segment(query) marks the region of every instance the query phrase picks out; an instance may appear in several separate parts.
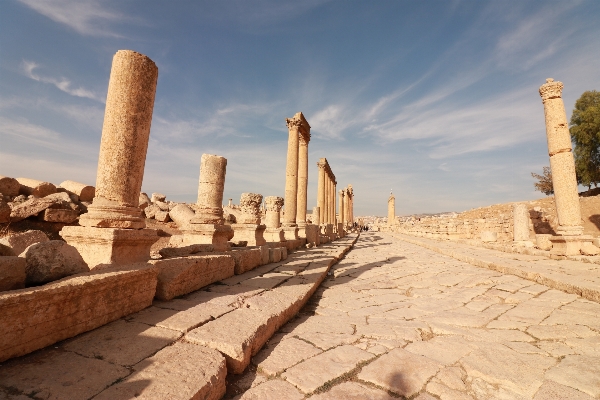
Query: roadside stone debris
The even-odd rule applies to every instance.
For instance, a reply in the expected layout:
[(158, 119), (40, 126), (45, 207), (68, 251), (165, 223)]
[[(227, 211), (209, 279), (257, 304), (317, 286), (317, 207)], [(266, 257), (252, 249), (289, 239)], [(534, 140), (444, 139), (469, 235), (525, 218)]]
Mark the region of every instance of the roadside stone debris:
[(31, 178), (0, 176), (0, 399), (319, 399), (600, 399), (600, 261), (597, 232), (583, 223), (560, 84), (549, 78), (540, 90), (544, 108), (556, 201), (553, 220), (540, 207), (522, 203), (511, 204), (507, 214), (473, 220), (452, 216), (398, 219), (394, 195), (389, 194), (387, 219), (354, 216), (354, 189), (350, 183), (338, 190), (338, 181), (327, 158), (319, 157), (316, 207), (308, 211), (308, 147), (311, 127), (301, 111), (284, 120), (288, 129), (285, 188), (276, 194), (240, 193), (239, 204), (223, 204), (228, 160), (216, 154), (199, 154), (198, 198), (194, 203), (174, 202), (166, 194), (141, 192), (158, 77), (158, 67), (146, 55), (123, 49), (115, 54), (110, 75), (95, 186), (70, 180), (57, 184)]

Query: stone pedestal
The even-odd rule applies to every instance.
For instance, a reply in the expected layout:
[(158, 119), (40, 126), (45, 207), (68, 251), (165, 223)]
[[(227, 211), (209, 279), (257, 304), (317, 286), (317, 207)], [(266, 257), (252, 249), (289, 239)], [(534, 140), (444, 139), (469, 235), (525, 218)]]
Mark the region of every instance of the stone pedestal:
[(291, 227), (289, 226), (284, 226), (283, 228), (284, 232), (284, 236), (286, 241), (291, 240), (297, 240), (300, 238), (299, 235), (299, 228), (296, 226)]
[(583, 235), (560, 235), (550, 237), (550, 241), (552, 244), (552, 248), (550, 251), (551, 256), (567, 256), (580, 255), (582, 251), (582, 247), (587, 247), (592, 245), (593, 238), (591, 236)]
[(247, 246), (261, 246), (266, 244), (267, 242), (264, 237), (264, 233), (266, 229), (266, 225), (258, 224), (243, 224), (233, 224), (231, 227), (233, 228), (234, 234), (236, 241), (247, 241)]
[(337, 225), (337, 229), (338, 237), (342, 238), (345, 237), (346, 233), (344, 229), (344, 224), (338, 222)]
[(314, 246), (319, 246), (320, 244), (320, 238), (319, 225), (309, 224), (305, 226), (305, 230), (306, 242), (310, 243)]
[(172, 247), (182, 247), (197, 244), (212, 244), (215, 251), (227, 251), (231, 249), (228, 241), (232, 239), (234, 235), (234, 232), (230, 225), (210, 224), (190, 224), (190, 230), (183, 231), (181, 235), (175, 235), (171, 236), (169, 243)]
[(285, 237), (285, 233), (283, 228), (266, 228), (263, 234), (264, 239), (268, 242), (282, 242), (286, 240)]
[(267, 196), (265, 199), (265, 205), (266, 209), (265, 214), (265, 221), (266, 229), (264, 232), (264, 237), (267, 242), (280, 242), (285, 241), (284, 231), (280, 223), (280, 212), (284, 202), (283, 198), (275, 196)]
[(131, 229), (103, 228), (72, 226), (64, 226), (60, 233), (67, 243), (75, 247), (78, 251), (91, 270), (101, 264), (128, 264), (148, 261), (151, 247), (159, 238), (156, 230), (150, 229), (145, 229), (135, 230)]
[(233, 224), (234, 236), (237, 241), (247, 241), (249, 246), (260, 246), (266, 244), (266, 241), (263, 235), (267, 225), (261, 225), (260, 210), (260, 206), (263, 199), (262, 195), (254, 193), (242, 193), (240, 200), (240, 205), (242, 212), (237, 224)]

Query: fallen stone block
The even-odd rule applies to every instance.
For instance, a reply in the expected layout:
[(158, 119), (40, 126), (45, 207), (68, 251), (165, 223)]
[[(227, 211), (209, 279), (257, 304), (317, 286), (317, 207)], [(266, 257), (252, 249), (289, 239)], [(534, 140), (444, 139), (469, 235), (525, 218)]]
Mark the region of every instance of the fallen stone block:
[(64, 223), (68, 224), (73, 223), (78, 220), (78, 215), (77, 211), (64, 209), (57, 209), (49, 208), (39, 213), (39, 219), (47, 222)]
[(0, 175), (0, 193), (7, 196), (14, 197), (18, 195), (20, 188), (20, 184), (17, 180), (13, 178)]
[(155, 203), (154, 201), (154, 205), (158, 206), (161, 211), (169, 211), (169, 204), (165, 203), (167, 202), (160, 201), (156, 201)]
[(262, 245), (264, 246), (259, 246), (259, 247), (261, 251), (261, 264), (259, 265), (265, 265), (272, 261), (270, 259), (270, 248), (272, 248), (268, 245)]
[(55, 203), (52, 199), (44, 198), (35, 198), (35, 197), (17, 205), (13, 208), (11, 212), (10, 217), (11, 222), (17, 222), (29, 217), (39, 214), (42, 211), (50, 207)]
[(12, 256), (4, 256), (0, 258), (0, 291), (5, 291), (24, 288), (25, 287), (26, 273), (26, 263), (23, 258)]
[(157, 221), (165, 223), (170, 221), (169, 212), (167, 211), (162, 211), (162, 210), (156, 212), (154, 217)]
[(92, 271), (67, 278), (39, 287), (0, 293), (0, 313), (2, 320), (0, 327), (0, 361), (23, 355), (106, 324), (127, 315), (141, 310), (151, 305), (156, 289), (158, 269), (145, 263), (97, 271)]
[(227, 369), (225, 359), (218, 351), (184, 342), (178, 342), (161, 350), (153, 356), (141, 362), (133, 367), (134, 372), (122, 381), (108, 388), (94, 398), (98, 400), (153, 399), (164, 399), (179, 400), (198, 399), (215, 400), (219, 399), (225, 394)]
[(8, 255), (17, 256), (21, 254), (25, 249), (33, 244), (43, 242), (49, 241), (49, 239), (44, 232), (37, 230), (31, 230), (22, 233), (18, 233), (3, 237), (0, 241), (0, 245), (3, 245), (11, 249), (11, 254), (5, 254)]
[(65, 242), (60, 240), (54, 240), (34, 244), (25, 249), (20, 257), (26, 259), (26, 282), (28, 286), (37, 285), (54, 281), (72, 275), (89, 271), (89, 268), (75, 247), (69, 245)]
[(20, 185), (19, 194), (22, 194), (28, 196), (32, 195), (39, 198), (42, 198), (46, 196), (57, 192), (56, 186), (51, 183), (37, 180), (26, 178), (16, 178)]
[(214, 252), (214, 246), (211, 244), (193, 244), (188, 246), (178, 247), (167, 247), (159, 250), (159, 254), (164, 258), (183, 257), (193, 254), (199, 253), (210, 252)]
[(232, 255), (235, 261), (235, 274), (241, 274), (245, 272), (249, 271), (255, 268), (261, 264), (262, 260), (262, 250), (258, 247), (252, 247), (250, 248), (232, 249), (230, 254)]
[(10, 221), (10, 215), (12, 210), (11, 209), (7, 202), (0, 198), (0, 223), (5, 223)]
[(176, 258), (161, 260), (153, 260), (149, 262), (159, 269), (156, 297), (162, 300), (168, 300), (192, 292), (217, 281), (233, 276), (235, 263), (232, 255), (218, 255), (194, 256), (182, 258)]
[(169, 211), (169, 215), (172, 220), (176, 223), (179, 229), (184, 230), (189, 230), (189, 221), (195, 216), (195, 212), (191, 208), (184, 204), (177, 204)]
[(156, 213), (161, 211), (159, 207), (153, 204), (150, 205), (144, 208), (144, 211), (146, 218), (155, 218)]
[(95, 187), (93, 186), (85, 185), (85, 184), (69, 180), (60, 183), (59, 188), (65, 189), (69, 193), (77, 195), (80, 201), (84, 201), (88, 202), (93, 200), (95, 196)]
[(138, 207), (143, 210), (151, 204), (151, 201), (147, 194), (143, 192), (141, 192), (139, 196)]
[(273, 248), (269, 249), (269, 262), (277, 262), (281, 261), (282, 256), (282, 252), (281, 248)]
[(151, 198), (151, 202), (154, 203), (158, 201), (163, 202), (166, 200), (166, 196), (164, 194), (158, 193), (152, 193)]

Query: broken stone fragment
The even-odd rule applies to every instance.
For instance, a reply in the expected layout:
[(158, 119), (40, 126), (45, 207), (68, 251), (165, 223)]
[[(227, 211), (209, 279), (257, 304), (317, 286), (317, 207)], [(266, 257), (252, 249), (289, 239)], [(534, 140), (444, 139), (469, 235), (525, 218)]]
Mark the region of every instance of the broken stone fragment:
[(30, 231), (19, 233), (13, 234), (9, 236), (6, 236), (0, 239), (0, 245), (3, 245), (11, 249), (11, 254), (6, 255), (17, 256), (23, 252), (26, 248), (37, 243), (50, 241), (44, 232), (37, 230), (30, 230)]
[(170, 218), (175, 222), (180, 229), (185, 230), (189, 229), (189, 222), (195, 215), (194, 210), (184, 204), (178, 204), (170, 210), (169, 213)]
[(48, 222), (65, 223), (69, 224), (73, 223), (77, 220), (78, 216), (78, 212), (74, 210), (48, 208), (39, 214), (38, 219)]
[(13, 207), (11, 212), (10, 217), (11, 222), (15, 222), (20, 221), (31, 216), (37, 215), (40, 212), (50, 207), (55, 202), (51, 199), (41, 198), (33, 198), (28, 200)]
[(160, 210), (155, 213), (155, 218), (157, 221), (165, 223), (170, 221), (172, 219), (169, 217), (169, 213), (168, 211), (164, 211)]
[(142, 192), (141, 192), (139, 196), (139, 203), (138, 207), (141, 209), (145, 209), (147, 207), (151, 204), (151, 200), (146, 193)]
[(164, 202), (166, 199), (166, 195), (159, 193), (152, 193), (151, 200), (152, 203), (154, 203), (158, 201)]
[(16, 178), (20, 185), (19, 193), (28, 196), (33, 195), (33, 196), (41, 198), (46, 196), (57, 192), (56, 186), (51, 183), (37, 180), (26, 178)]
[(10, 177), (0, 176), (0, 193), (7, 196), (13, 197), (18, 196), (21, 184), (15, 179)]
[(594, 256), (599, 254), (600, 253), (600, 249), (591, 243), (589, 242), (583, 242), (581, 248), (581, 252), (583, 255)]
[(144, 211), (146, 218), (154, 218), (157, 212), (161, 211), (159, 207), (153, 204), (145, 208)]
[(161, 201), (157, 201), (153, 203), (159, 207), (161, 211), (169, 211), (169, 205), (165, 202)]
[(18, 256), (26, 260), (26, 282), (28, 286), (41, 284), (50, 282), (75, 274), (89, 271), (89, 268), (75, 247), (69, 245), (65, 242), (61, 240), (55, 240), (35, 244), (30, 246)]
[(189, 255), (198, 253), (203, 252), (214, 252), (214, 246), (210, 244), (194, 244), (189, 246), (179, 247), (167, 247), (159, 250), (159, 254), (164, 258), (180, 257), (184, 257)]
[(6, 202), (2, 199), (0, 199), (0, 223), (4, 223), (9, 222), (10, 219), (11, 209), (7, 202)]
[(0, 291), (4, 291), (25, 288), (26, 272), (26, 263), (24, 259), (14, 256), (10, 256), (6, 257), (0, 257)]
[(68, 180), (61, 183), (58, 187), (65, 189), (69, 193), (77, 195), (80, 201), (92, 201), (95, 196), (95, 190), (94, 186), (85, 185), (85, 184), (73, 181)]

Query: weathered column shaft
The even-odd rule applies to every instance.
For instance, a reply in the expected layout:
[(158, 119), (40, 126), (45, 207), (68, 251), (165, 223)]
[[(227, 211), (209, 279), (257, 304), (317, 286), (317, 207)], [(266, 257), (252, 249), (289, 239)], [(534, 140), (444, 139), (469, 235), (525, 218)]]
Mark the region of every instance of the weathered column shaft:
[(324, 223), (325, 194), (325, 182), (326, 178), (325, 171), (325, 166), (321, 159), (317, 164), (318, 168), (318, 191), (317, 206), (320, 211), (318, 220), (313, 221), (313, 223), (319, 225)]
[(521, 203), (513, 205), (513, 241), (529, 241), (529, 222), (530, 218), (528, 210), (526, 204)]
[(343, 223), (344, 221), (344, 192), (345, 191), (341, 190), (337, 193), (339, 193), (338, 208), (339, 206), (339, 223)]
[(110, 75), (97, 171), (95, 198), (86, 215), (80, 220), (81, 225), (88, 226), (126, 228), (143, 228), (145, 224), (137, 207), (142, 184), (158, 75), (158, 69), (153, 61), (144, 55), (130, 50), (119, 50), (114, 56)]
[(289, 132), (288, 139), (288, 147), (286, 169), (285, 205), (284, 225), (291, 226), (295, 226), (296, 222), (297, 204), (298, 180), (298, 165), (299, 143), (299, 132), (300, 120), (288, 119), (286, 120)]
[(297, 206), (296, 219), (296, 223), (303, 224), (303, 226), (306, 222), (307, 198), (308, 170), (308, 139), (301, 133), (299, 140), (298, 178)]
[(540, 87), (539, 92), (543, 102), (544, 108), (547, 138), (555, 200), (556, 204), (559, 226), (556, 233), (574, 235), (581, 234), (583, 230), (574, 161), (570, 136), (562, 95), (563, 83), (555, 82), (550, 78)]
[(265, 197), (266, 213), (265, 220), (265, 224), (267, 228), (271, 228), (275, 229), (280, 227), (280, 211), (284, 203), (284, 199), (280, 197), (274, 196)]
[(337, 185), (335, 181), (333, 181), (332, 184), (332, 217), (332, 221), (335, 225), (338, 221), (337, 220), (337, 211), (336, 207), (337, 203), (336, 201)]
[(395, 216), (395, 197), (391, 194), (388, 200), (388, 226), (392, 226), (394, 224)]
[(344, 196), (343, 199), (343, 211), (344, 209), (343, 221), (341, 222), (347, 223), (348, 219), (348, 194), (347, 189), (343, 189)]
[(227, 160), (223, 157), (217, 155), (203, 154), (201, 160), (198, 192), (196, 217), (193, 219), (193, 223), (212, 224), (223, 224), (223, 212), (222, 205), (226, 171)]

